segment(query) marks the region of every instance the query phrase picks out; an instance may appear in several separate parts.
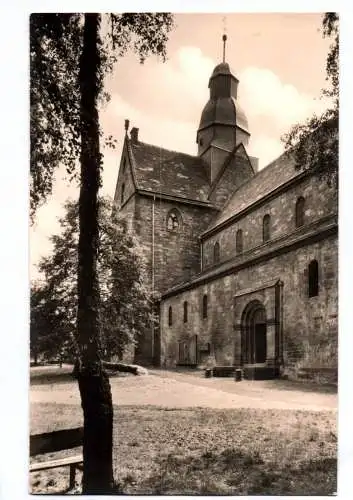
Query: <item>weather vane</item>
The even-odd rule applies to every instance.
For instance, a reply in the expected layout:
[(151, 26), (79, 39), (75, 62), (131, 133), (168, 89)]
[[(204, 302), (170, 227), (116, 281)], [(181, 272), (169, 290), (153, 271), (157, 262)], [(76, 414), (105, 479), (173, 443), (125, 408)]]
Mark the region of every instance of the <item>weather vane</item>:
[(223, 34), (222, 38), (223, 42), (223, 63), (225, 63), (225, 52), (226, 48), (227, 34), (226, 35), (227, 28), (226, 23), (227, 19), (225, 15), (222, 19), (223, 27)]

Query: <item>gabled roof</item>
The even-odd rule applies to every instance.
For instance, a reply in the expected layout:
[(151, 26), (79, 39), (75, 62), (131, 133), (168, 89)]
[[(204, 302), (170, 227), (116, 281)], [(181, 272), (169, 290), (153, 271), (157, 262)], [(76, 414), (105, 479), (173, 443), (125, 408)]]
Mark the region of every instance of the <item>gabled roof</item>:
[(254, 169), (243, 143), (241, 142), (236, 145), (225, 160), (218, 173), (212, 183), (210, 189), (209, 193), (209, 197), (211, 196), (213, 191), (217, 188), (221, 179), (229, 165), (229, 163), (237, 156), (239, 160), (241, 156), (243, 160), (247, 161), (252, 172), (254, 173)]
[(260, 171), (253, 177), (240, 186), (233, 194), (228, 202), (206, 231), (204, 235), (238, 214), (286, 183), (302, 173), (303, 172), (295, 168), (295, 163), (292, 155), (285, 153)]
[(128, 138), (126, 138), (135, 178), (136, 179), (137, 189), (148, 191), (152, 193), (174, 196), (190, 200), (210, 203), (208, 199), (208, 194), (210, 186), (207, 179), (207, 165), (204, 160), (198, 157), (165, 149), (139, 141), (135, 142)]

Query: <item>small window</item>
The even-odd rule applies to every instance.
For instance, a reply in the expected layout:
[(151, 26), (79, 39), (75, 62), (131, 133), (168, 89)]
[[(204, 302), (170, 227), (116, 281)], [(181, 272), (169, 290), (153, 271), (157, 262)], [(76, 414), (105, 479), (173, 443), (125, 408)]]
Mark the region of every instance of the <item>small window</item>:
[(201, 137), (199, 140), (199, 145), (202, 146), (203, 146), (203, 140)]
[(177, 231), (180, 229), (181, 223), (181, 216), (178, 210), (174, 209), (173, 209), (168, 213), (167, 220), (167, 230), (170, 231)]
[(207, 318), (208, 314), (208, 297), (206, 293), (203, 297), (203, 309), (202, 307), (203, 313), (203, 317), (204, 319)]
[(124, 156), (123, 163), (123, 167), (122, 171), (124, 175), (125, 174), (126, 168), (126, 159)]
[(317, 260), (313, 260), (309, 263), (308, 270), (308, 296), (311, 297), (318, 296), (319, 288), (319, 281), (318, 264)]
[(121, 203), (122, 205), (124, 201), (125, 189), (125, 185), (123, 182), (121, 189)]
[(270, 240), (270, 215), (268, 214), (266, 214), (263, 219), (263, 242), (266, 242)]
[(184, 303), (184, 319), (183, 317), (184, 323), (187, 323), (188, 319), (188, 303), (186, 300)]
[(237, 254), (241, 254), (243, 251), (243, 231), (240, 229), (239, 228), (236, 234), (236, 252)]
[(219, 242), (216, 242), (214, 245), (214, 264), (215, 264), (219, 263), (220, 259), (220, 247)]
[(168, 325), (171, 326), (172, 326), (173, 321), (172, 316), (172, 306), (170, 306), (168, 312)]
[(305, 210), (304, 212), (305, 204), (305, 200), (303, 197), (299, 197), (296, 203), (295, 210), (295, 224), (296, 228), (298, 228), (304, 225), (304, 216)]

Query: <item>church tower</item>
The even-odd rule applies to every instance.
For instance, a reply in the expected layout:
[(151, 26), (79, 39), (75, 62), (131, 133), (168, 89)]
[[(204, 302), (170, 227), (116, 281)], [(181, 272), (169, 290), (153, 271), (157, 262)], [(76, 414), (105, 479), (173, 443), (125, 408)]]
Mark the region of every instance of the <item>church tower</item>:
[(217, 65), (214, 69), (209, 81), (210, 97), (202, 112), (199, 127), (197, 132), (198, 156), (203, 158), (209, 166), (209, 181), (212, 183), (216, 177), (227, 156), (233, 151), (234, 147), (241, 143), (246, 147), (248, 144), (250, 136), (247, 119), (237, 100), (239, 80), (232, 74), (229, 64), (225, 62), (225, 47), (227, 36), (223, 34), (223, 62)]

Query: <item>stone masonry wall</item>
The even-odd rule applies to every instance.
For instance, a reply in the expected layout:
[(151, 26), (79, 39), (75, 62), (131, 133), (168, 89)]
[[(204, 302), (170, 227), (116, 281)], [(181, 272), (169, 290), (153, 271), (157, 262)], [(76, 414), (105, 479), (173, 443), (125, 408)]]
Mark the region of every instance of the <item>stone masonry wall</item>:
[[(200, 245), (197, 237), (207, 226), (214, 215), (214, 211), (196, 206), (170, 202), (156, 199), (154, 205), (154, 290), (158, 295), (175, 284), (189, 280), (191, 276), (200, 272)], [(147, 263), (147, 285), (152, 286), (152, 222), (153, 198), (137, 195), (135, 197), (134, 227)], [(136, 357), (137, 362), (146, 363), (153, 362), (158, 365), (160, 361), (160, 333), (158, 327), (152, 331), (152, 326), (140, 339)], [(180, 231), (176, 232), (167, 231), (167, 215), (171, 209), (178, 209), (182, 219)]]
[[(162, 365), (173, 366), (178, 362), (178, 342), (189, 339), (194, 335), (198, 335), (198, 344), (202, 346), (208, 343), (212, 345), (218, 364), (232, 364), (233, 360), (234, 341), (233, 328), (233, 298), (235, 287), (235, 275), (230, 275), (220, 280), (216, 280), (162, 301), (161, 310)], [(204, 293), (208, 295), (208, 313), (207, 318), (203, 318), (202, 305)], [(188, 321), (184, 324), (183, 311), (184, 300), (188, 302)], [(168, 322), (169, 305), (172, 307), (173, 324), (169, 327)], [(201, 364), (206, 360), (200, 359)]]
[(128, 227), (130, 231), (134, 231), (135, 217), (135, 206), (136, 198), (137, 197), (133, 196), (129, 198), (129, 199), (123, 206), (119, 213), (119, 215), (123, 217), (127, 222)]
[(203, 242), (203, 269), (213, 265), (213, 248), (216, 241), (220, 243), (220, 263), (236, 256), (236, 233), (239, 228), (243, 230), (243, 251), (259, 246), (263, 243), (262, 221), (265, 214), (270, 214), (271, 218), (271, 240), (291, 232), (295, 229), (295, 207), (298, 197), (303, 196), (305, 200), (305, 224), (312, 222), (337, 211), (337, 193), (333, 187), (329, 187), (325, 181), (320, 181), (307, 178), (300, 183), (289, 190), (270, 200), (246, 215), (241, 219), (210, 237)]
[[(174, 285), (188, 280), (200, 271), (200, 247), (198, 236), (208, 225), (215, 212), (206, 208), (156, 199), (154, 207), (154, 262), (155, 290), (161, 293)], [(153, 199), (149, 197), (136, 196), (135, 228), (147, 260), (150, 271), (149, 279), (151, 284), (152, 276), (152, 213)], [(167, 231), (167, 216), (171, 209), (177, 209), (182, 219), (180, 231)]]
[[(168, 298), (162, 301), (161, 310), (162, 363), (172, 367), (178, 360), (178, 342), (197, 334), (200, 347), (211, 342), (217, 364), (233, 364), (240, 339), (233, 326), (241, 321), (241, 317), (235, 317), (235, 306), (234, 295), (240, 291), (253, 289), (268, 281), (280, 279), (283, 283), (282, 311), (283, 321), (283, 347), (284, 369), (297, 371), (301, 366), (337, 366), (337, 332), (338, 292), (337, 288), (338, 262), (337, 237), (331, 236), (326, 239), (272, 258), (263, 263), (243, 269), (238, 272), (215, 280)], [(312, 259), (317, 259), (319, 266), (319, 296), (308, 298), (307, 267)], [(202, 299), (204, 294), (208, 294), (208, 318), (202, 319)], [(188, 323), (183, 322), (183, 302), (188, 301), (189, 306)], [(241, 298), (244, 307), (257, 295), (250, 292)], [(173, 325), (168, 327), (168, 312), (171, 305), (173, 313)], [(262, 297), (261, 293), (256, 296), (263, 300), (266, 308), (268, 293)], [(205, 361), (202, 354), (199, 358), (199, 365)]]

